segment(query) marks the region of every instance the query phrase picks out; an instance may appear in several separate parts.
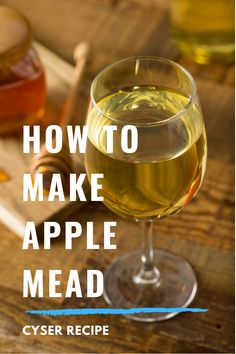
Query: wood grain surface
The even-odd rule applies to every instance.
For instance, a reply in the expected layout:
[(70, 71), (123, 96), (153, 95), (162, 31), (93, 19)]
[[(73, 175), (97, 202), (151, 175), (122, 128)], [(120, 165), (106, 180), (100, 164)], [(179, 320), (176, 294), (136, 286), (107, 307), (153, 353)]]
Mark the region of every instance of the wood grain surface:
[[(94, 52), (94, 59), (91, 66), (91, 79), (100, 68), (118, 58), (139, 54), (149, 54), (163, 56), (177, 61), (186, 67), (193, 75), (196, 80), (207, 130), (209, 155), (206, 175), (202, 186), (196, 198), (178, 215), (156, 222), (154, 230), (155, 235), (154, 242), (155, 246), (168, 250), (189, 260), (197, 274), (199, 289), (193, 306), (208, 307), (210, 312), (199, 314), (182, 314), (162, 323), (146, 324), (131, 321), (121, 316), (59, 317), (55, 318), (27, 315), (24, 311), (30, 309), (72, 307), (105, 306), (103, 299), (94, 301), (86, 299), (73, 299), (65, 301), (61, 299), (22, 299), (22, 270), (26, 268), (42, 269), (46, 272), (50, 269), (62, 269), (65, 275), (71, 269), (79, 269), (83, 275), (86, 268), (93, 267), (103, 270), (115, 257), (140, 247), (141, 231), (138, 225), (115, 216), (99, 203), (90, 204), (80, 211), (69, 216), (64, 214), (64, 220), (80, 221), (83, 225), (91, 219), (95, 222), (95, 233), (97, 240), (102, 241), (103, 221), (118, 220), (117, 239), (118, 249), (114, 251), (86, 251), (85, 236), (75, 241), (72, 251), (64, 251), (64, 237), (52, 243), (52, 250), (21, 251), (21, 240), (4, 225), (0, 225), (0, 275), (0, 352), (31, 353), (157, 353), (234, 353), (234, 113), (233, 66), (214, 65), (200, 66), (182, 57), (170, 39), (168, 4), (165, 0), (154, 1), (126, 0), (83, 0), (58, 1), (54, 0), (30, 1), (8, 0), (4, 2), (22, 10), (32, 22), (36, 38), (71, 62), (73, 47), (80, 40), (85, 39), (91, 41)], [(64, 327), (68, 324), (110, 324), (110, 337), (45, 337), (39, 336), (26, 338), (22, 333), (22, 326), (28, 324), (60, 324)], [(56, 111), (61, 109), (61, 103), (52, 97)], [(64, 97), (64, 86), (57, 88), (59, 96)], [(43, 285), (48, 286), (48, 277)]]

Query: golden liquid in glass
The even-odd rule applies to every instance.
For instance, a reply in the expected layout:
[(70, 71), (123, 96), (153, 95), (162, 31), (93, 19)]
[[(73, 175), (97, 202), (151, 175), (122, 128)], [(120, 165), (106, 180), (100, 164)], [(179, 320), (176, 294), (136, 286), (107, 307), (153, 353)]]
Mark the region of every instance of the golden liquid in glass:
[(172, 91), (150, 87), (135, 87), (120, 91), (101, 100), (98, 105), (100, 109), (124, 124), (135, 124), (138, 128), (139, 148), (136, 153), (131, 155), (123, 153), (120, 147), (120, 132), (118, 131), (114, 140), (114, 154), (106, 154), (106, 137), (101, 128), (105, 125), (116, 125), (117, 123), (104, 117), (94, 107), (86, 120), (89, 127), (89, 138), (85, 160), (88, 176), (92, 173), (104, 173), (104, 178), (102, 183), (103, 187), (101, 193), (104, 197), (104, 204), (114, 212), (127, 218), (138, 220), (150, 220), (166, 216), (175, 212), (190, 201), (199, 188), (205, 170), (206, 156), (206, 142), (205, 133), (200, 112), (194, 106), (188, 115), (194, 114), (196, 124), (192, 128), (187, 112), (177, 123), (173, 122), (173, 126), (162, 125), (163, 129), (159, 126), (145, 127), (148, 123), (152, 124), (178, 112), (188, 102), (187, 98)]

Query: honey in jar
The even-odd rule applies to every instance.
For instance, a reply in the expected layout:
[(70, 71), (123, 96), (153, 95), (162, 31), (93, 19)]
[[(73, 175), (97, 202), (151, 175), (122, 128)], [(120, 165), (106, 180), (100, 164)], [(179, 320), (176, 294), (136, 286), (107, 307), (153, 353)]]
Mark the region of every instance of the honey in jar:
[(19, 132), (24, 124), (39, 124), (42, 118), (44, 112), (45, 94), (45, 78), (42, 66), (38, 56), (35, 50), (31, 45), (32, 35), (30, 24), (23, 15), (8, 7), (0, 6), (0, 135), (4, 135)]

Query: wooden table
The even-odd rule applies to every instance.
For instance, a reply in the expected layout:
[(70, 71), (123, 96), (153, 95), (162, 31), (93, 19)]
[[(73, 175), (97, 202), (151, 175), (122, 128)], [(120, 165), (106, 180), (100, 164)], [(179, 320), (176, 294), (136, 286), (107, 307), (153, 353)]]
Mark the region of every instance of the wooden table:
[[(81, 1), (78, 7), (76, 0), (65, 2), (52, 0), (30, 3), (26, 0), (16, 1), (10, 0), (5, 2), (21, 9), (32, 21), (37, 38), (70, 61), (73, 47), (78, 40), (89, 39), (93, 45), (96, 58), (92, 63), (91, 78), (99, 68), (118, 58), (139, 54), (157, 55), (170, 58), (184, 65), (196, 79), (207, 130), (209, 151), (206, 176), (201, 189), (194, 201), (178, 215), (158, 222), (155, 226), (155, 245), (187, 258), (196, 272), (199, 284), (199, 290), (192, 306), (209, 308), (209, 313), (179, 315), (171, 320), (159, 323), (145, 324), (131, 321), (121, 316), (44, 317), (27, 315), (23, 312), (28, 309), (91, 306), (106, 306), (102, 298), (97, 301), (79, 300), (65, 301), (61, 299), (22, 299), (22, 272), (23, 268), (40, 269), (62, 269), (65, 275), (69, 269), (83, 269), (91, 267), (102, 269), (115, 257), (139, 247), (141, 236), (140, 227), (113, 215), (101, 204), (91, 204), (69, 219), (84, 223), (92, 219), (96, 225), (96, 238), (101, 239), (103, 220), (118, 220), (118, 249), (114, 251), (86, 251), (84, 238), (77, 242), (72, 251), (65, 251), (63, 240), (53, 243), (53, 250), (25, 251), (20, 250), (22, 241), (4, 226), (0, 225), (1, 242), (0, 247), (0, 302), (1, 306), (0, 327), (0, 352), (31, 353), (43, 352), (52, 353), (58, 352), (77, 353), (86, 352), (125, 353), (138, 352), (165, 353), (188, 352), (193, 353), (234, 352), (234, 207), (234, 168), (233, 164), (234, 150), (233, 79), (234, 71), (233, 66), (212, 65), (208, 66), (199, 66), (182, 57), (170, 40), (168, 17), (168, 7), (164, 0), (146, 2), (138, 0)], [(53, 337), (43, 336), (27, 337), (22, 334), (22, 326), (28, 324), (59, 324), (63, 326), (67, 324), (110, 324), (110, 337)], [(66, 23), (70, 26), (68, 31), (61, 30)], [(45, 289), (49, 282), (45, 279)]]

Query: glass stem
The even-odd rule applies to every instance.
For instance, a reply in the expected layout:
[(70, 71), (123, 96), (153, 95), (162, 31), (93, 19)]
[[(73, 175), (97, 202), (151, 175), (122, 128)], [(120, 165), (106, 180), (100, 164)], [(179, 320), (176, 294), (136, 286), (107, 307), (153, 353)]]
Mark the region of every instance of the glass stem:
[(154, 262), (153, 239), (153, 223), (151, 222), (144, 222), (143, 225), (143, 241), (142, 248), (141, 265), (141, 269), (138, 275), (135, 276), (135, 282), (138, 283), (147, 284), (151, 284), (158, 283), (160, 279), (160, 273)]

